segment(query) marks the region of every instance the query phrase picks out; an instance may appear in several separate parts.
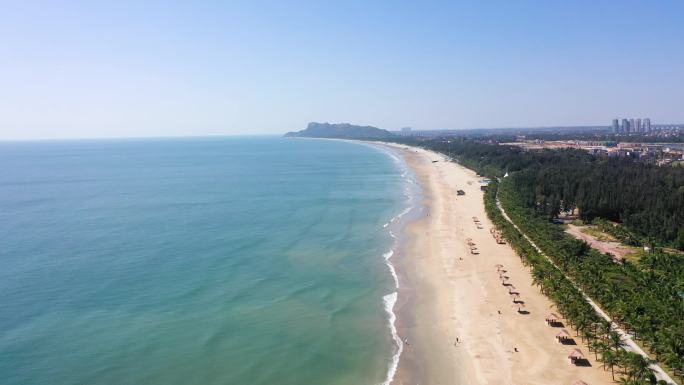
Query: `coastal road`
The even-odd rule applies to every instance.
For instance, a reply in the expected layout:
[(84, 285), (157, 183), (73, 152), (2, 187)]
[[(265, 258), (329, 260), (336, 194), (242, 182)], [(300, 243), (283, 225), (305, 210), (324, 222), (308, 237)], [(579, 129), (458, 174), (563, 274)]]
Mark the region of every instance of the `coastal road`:
[[(571, 278), (566, 275), (566, 277), (577, 290), (582, 294), (585, 299), (594, 309), (600, 316), (610, 323), (612, 329), (619, 333), (625, 344), (625, 350), (637, 353), (649, 359), (651, 359), (646, 352), (638, 346), (631, 336), (622, 329), (609, 317), (607, 313), (597, 305), (595, 301), (588, 297), (585, 293)], [(556, 268), (562, 272), (562, 270), (535, 244), (509, 217), (500, 202), (497, 189), (496, 204), (505, 219), (514, 226), (533, 247)], [(670, 384), (677, 384), (657, 363), (650, 366), (658, 380), (663, 380)]]

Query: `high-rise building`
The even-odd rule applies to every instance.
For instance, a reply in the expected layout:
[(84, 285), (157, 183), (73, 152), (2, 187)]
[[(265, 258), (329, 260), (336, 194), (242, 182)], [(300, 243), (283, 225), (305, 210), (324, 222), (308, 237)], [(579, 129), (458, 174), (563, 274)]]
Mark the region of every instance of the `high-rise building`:
[(612, 130), (614, 134), (617, 134), (619, 131), (619, 126), (618, 119), (613, 119), (612, 122)]
[(621, 132), (621, 133), (625, 134), (629, 133), (629, 121), (626, 119), (622, 119)]
[(645, 118), (644, 121), (644, 128), (646, 132), (650, 133), (651, 131), (651, 125), (650, 118)]
[(643, 131), (642, 122), (640, 118), (638, 118), (637, 120), (636, 118), (635, 132), (640, 133), (644, 132)]
[(629, 120), (629, 129), (628, 133), (634, 133), (635, 131), (636, 126), (635, 119), (633, 118)]

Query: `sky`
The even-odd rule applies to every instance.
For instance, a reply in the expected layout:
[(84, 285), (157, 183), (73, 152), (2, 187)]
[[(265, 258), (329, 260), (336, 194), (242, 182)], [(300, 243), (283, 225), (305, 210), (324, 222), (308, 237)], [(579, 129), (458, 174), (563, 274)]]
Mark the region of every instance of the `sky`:
[(366, 124), (393, 130), (408, 126), (418, 129), (448, 129), (590, 125), (609, 125), (612, 118), (650, 117), (653, 123), (684, 123), (684, 0), (610, 0), (336, 1), (58, 1), (0, 1), (0, 139), (9, 139), (276, 134), (304, 128), (309, 121)]

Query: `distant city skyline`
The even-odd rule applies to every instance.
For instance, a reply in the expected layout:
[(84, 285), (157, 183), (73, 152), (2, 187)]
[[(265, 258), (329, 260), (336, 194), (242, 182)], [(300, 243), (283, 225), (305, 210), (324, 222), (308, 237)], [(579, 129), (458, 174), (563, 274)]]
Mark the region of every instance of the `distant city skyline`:
[(540, 1), (450, 2), (347, 2), (339, 3), (296, 1), (157, 3), (127, 1), (95, 3), (82, 1), (64, 3), (28, 1), (6, 3), (0, 16), (0, 32), (4, 37), (0, 53), (0, 140), (19, 139), (277, 134), (304, 128), (310, 121), (349, 122), (397, 131), (409, 126), (416, 130), (613, 125), (612, 119), (650, 118), (650, 125), (684, 123), (684, 110), (681, 105), (684, 83), (683, 2), (648, 2), (633, 0), (553, 2)]

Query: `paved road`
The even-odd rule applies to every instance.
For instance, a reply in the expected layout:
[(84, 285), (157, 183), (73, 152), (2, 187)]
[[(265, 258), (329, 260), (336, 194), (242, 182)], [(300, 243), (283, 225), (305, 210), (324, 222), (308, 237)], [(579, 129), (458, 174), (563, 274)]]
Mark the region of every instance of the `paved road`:
[[(618, 332), (621, 336), (625, 345), (625, 350), (634, 352), (650, 359), (650, 358), (636, 343), (631, 336), (619, 327), (591, 298), (587, 296), (584, 292), (571, 278), (566, 276), (566, 277), (584, 297), (585, 299), (594, 309), (600, 316), (610, 323), (612, 329)], [(534, 248), (555, 267), (561, 271), (562, 271), (524, 232), (510, 219), (500, 202), (497, 191), (496, 203), (504, 218), (513, 225)], [(658, 380), (664, 380), (670, 384), (677, 384), (658, 364), (652, 364), (650, 366)]]

